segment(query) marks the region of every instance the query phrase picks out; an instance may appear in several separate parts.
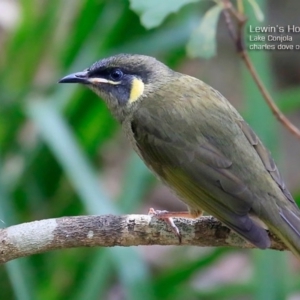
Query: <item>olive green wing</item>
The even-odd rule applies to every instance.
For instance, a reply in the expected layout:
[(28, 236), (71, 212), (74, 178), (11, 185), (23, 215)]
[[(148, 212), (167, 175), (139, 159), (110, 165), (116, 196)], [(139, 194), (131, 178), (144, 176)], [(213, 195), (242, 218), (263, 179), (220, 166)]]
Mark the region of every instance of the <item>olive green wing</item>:
[(166, 110), (159, 110), (154, 104), (142, 107), (134, 113), (131, 126), (137, 146), (145, 162), (172, 188), (178, 193), (187, 204), (192, 212), (203, 210), (217, 218), (226, 225), (234, 230), (259, 248), (266, 248), (270, 246), (270, 241), (266, 231), (255, 223), (249, 216), (254, 199), (253, 195), (241, 178), (235, 175), (233, 171), (234, 163), (222, 154), (214, 142), (214, 136), (204, 137), (197, 128), (192, 132), (186, 132), (186, 126), (179, 124), (182, 118), (177, 119), (177, 128), (172, 127), (176, 118), (176, 113), (173, 109), (172, 115)]
[[(250, 143), (256, 151), (266, 169), (269, 173), (280, 189), (285, 197), (288, 201), (287, 202), (281, 201), (276, 201), (275, 207), (278, 211), (278, 213), (282, 219), (290, 227), (281, 226), (270, 224), (272, 231), (278, 235), (291, 249), (295, 254), (299, 256), (300, 242), (299, 244), (300, 230), (300, 215), (298, 207), (290, 192), (288, 190), (269, 151), (265, 148), (260, 140), (247, 123), (243, 120), (239, 120), (238, 123), (241, 129)], [(294, 234), (290, 230), (288, 229), (292, 229)]]
[(251, 145), (253, 146), (260, 158), (266, 169), (283, 193), (288, 200), (296, 206), (297, 206), (291, 194), (286, 187), (286, 186), (272, 157), (271, 156), (269, 151), (264, 147), (262, 143), (258, 137), (248, 124), (244, 121), (242, 120), (238, 120), (237, 122), (246, 137)]

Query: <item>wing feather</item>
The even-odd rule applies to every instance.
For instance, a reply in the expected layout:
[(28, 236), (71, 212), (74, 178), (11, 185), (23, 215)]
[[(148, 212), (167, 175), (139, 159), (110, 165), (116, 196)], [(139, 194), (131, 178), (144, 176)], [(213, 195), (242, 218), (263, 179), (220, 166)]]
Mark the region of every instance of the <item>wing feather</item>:
[(270, 174), (273, 179), (277, 184), (284, 194), (288, 200), (296, 206), (297, 206), (292, 196), (286, 187), (284, 182), (274, 161), (269, 151), (265, 148), (260, 140), (251, 128), (245, 121), (239, 119), (238, 124), (239, 124), (241, 129), (258, 154), (266, 169)]
[(205, 139), (199, 137), (196, 132), (187, 134), (183, 129), (175, 131), (168, 121), (168, 112), (163, 118), (161, 111), (159, 121), (157, 118), (157, 113), (151, 107), (144, 107), (134, 114), (132, 122), (132, 126), (136, 143), (144, 160), (162, 179), (166, 183), (177, 192), (180, 197), (187, 203), (191, 211), (195, 211), (204, 210), (218, 218), (218, 219), (257, 246), (261, 248), (265, 248), (269, 247), (270, 243), (268, 236), (265, 230), (253, 222), (249, 215), (254, 200), (254, 196), (248, 188), (246, 183), (232, 172), (233, 161), (227, 157), (214, 145), (212, 137)]

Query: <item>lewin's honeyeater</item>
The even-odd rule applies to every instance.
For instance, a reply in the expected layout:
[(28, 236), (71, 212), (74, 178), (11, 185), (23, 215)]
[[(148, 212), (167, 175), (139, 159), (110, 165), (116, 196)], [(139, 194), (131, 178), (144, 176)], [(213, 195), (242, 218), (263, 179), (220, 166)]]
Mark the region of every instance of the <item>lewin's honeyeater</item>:
[[(187, 204), (189, 212), (178, 215), (197, 217), (204, 211), (214, 216), (227, 226), (257, 247), (264, 249), (271, 245), (266, 228), (278, 236), (296, 255), (300, 256), (300, 211), (284, 183), (272, 158), (257, 136), (234, 108), (218, 91), (196, 78), (176, 72), (172, 70), (154, 58), (148, 56), (120, 54), (97, 62), (84, 71), (69, 75), (61, 79), (60, 83), (81, 83), (91, 89), (105, 101), (114, 116), (121, 124), (134, 149), (149, 168)], [(176, 213), (168, 213), (161, 212), (160, 218), (176, 216)]]

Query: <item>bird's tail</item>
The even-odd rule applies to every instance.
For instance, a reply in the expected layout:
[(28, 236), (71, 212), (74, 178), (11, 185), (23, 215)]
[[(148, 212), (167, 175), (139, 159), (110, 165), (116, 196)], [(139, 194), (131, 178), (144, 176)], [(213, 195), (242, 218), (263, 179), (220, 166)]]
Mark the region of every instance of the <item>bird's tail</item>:
[(300, 259), (300, 211), (296, 204), (289, 207), (278, 207), (279, 211), (279, 215), (275, 218), (275, 222), (272, 222), (272, 224), (268, 224), (270, 230), (275, 233), (275, 235), (279, 237), (290, 250)]

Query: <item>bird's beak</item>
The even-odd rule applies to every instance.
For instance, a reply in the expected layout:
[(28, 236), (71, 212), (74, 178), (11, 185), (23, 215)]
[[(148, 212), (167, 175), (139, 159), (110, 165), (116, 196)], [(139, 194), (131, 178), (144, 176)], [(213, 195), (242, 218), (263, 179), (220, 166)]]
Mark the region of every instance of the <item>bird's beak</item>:
[(86, 71), (81, 71), (83, 72), (79, 72), (68, 75), (62, 78), (57, 82), (60, 83), (74, 83), (89, 84), (90, 82), (90, 81), (88, 77), (88, 72)]

